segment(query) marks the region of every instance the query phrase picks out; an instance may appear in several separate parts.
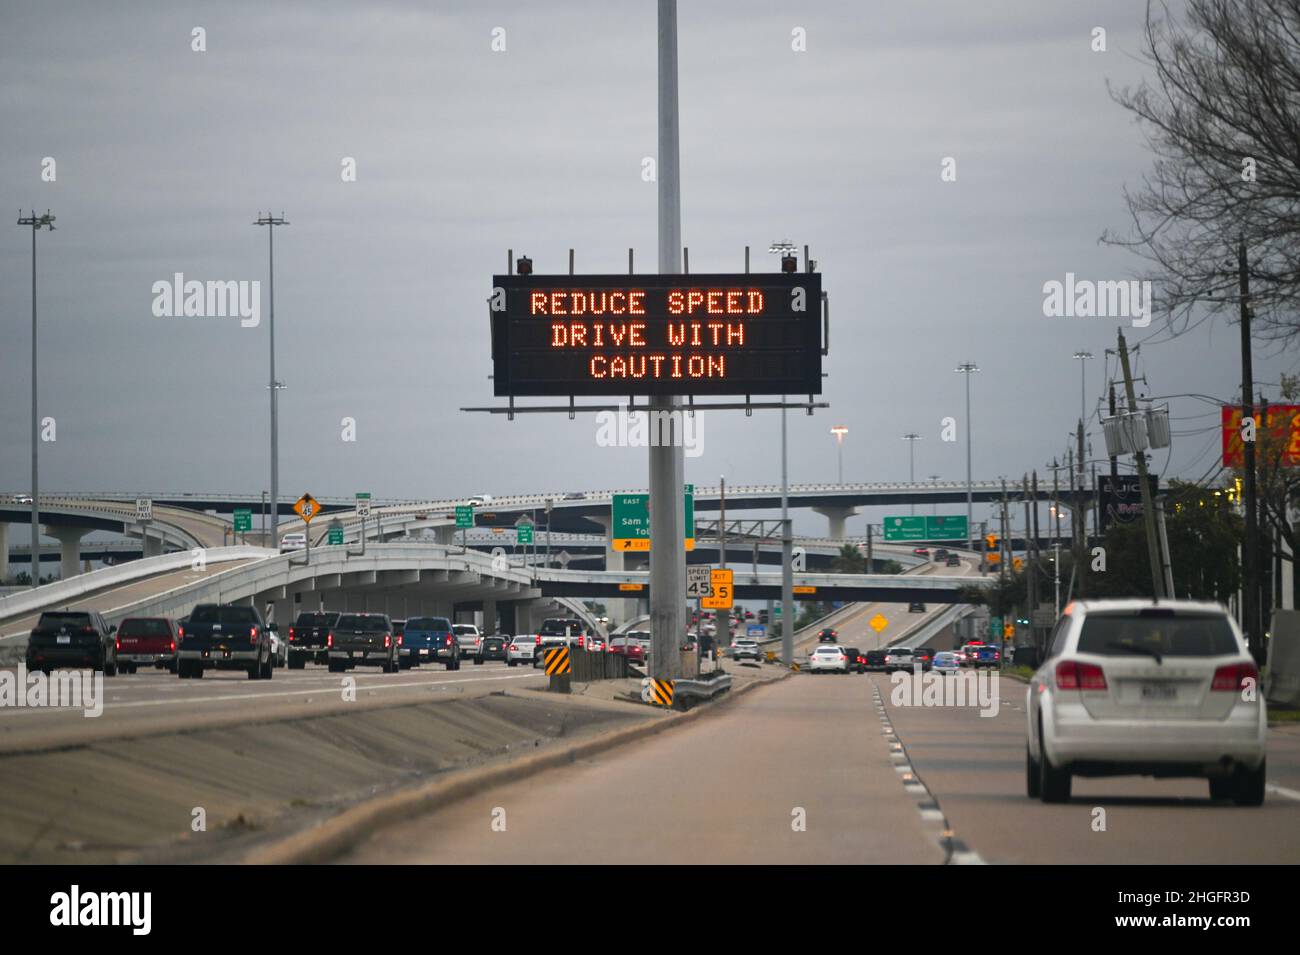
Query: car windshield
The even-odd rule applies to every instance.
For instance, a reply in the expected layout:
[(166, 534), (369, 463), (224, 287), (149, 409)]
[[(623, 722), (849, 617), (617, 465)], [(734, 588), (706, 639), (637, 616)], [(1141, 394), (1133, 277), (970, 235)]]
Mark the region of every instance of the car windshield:
[(1179, 657), (1236, 655), (1240, 649), (1226, 616), (1221, 614), (1177, 612), (1171, 609), (1153, 608), (1141, 611), (1090, 613), (1085, 617), (1078, 645), (1078, 652), (1111, 656), (1139, 654)]
[(416, 631), (427, 631), (446, 632), (452, 628), (447, 618), (425, 617), (407, 619), (404, 632), (409, 633)]
[(363, 614), (345, 614), (340, 619), (337, 625), (338, 629), (343, 630), (370, 631), (380, 631), (388, 629), (389, 623), (385, 617), (379, 615)]
[(251, 625), (257, 625), (257, 614), (253, 607), (222, 606), (214, 605), (198, 605), (189, 616), (189, 622), (193, 624)]

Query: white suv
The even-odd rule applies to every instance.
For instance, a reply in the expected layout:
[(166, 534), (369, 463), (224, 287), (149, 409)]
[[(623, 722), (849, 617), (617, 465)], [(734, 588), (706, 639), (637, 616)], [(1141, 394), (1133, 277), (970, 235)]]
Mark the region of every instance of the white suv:
[(1048, 802), (1068, 802), (1072, 776), (1207, 777), (1211, 799), (1231, 799), (1240, 805), (1259, 806), (1264, 800), (1266, 712), (1258, 670), (1232, 617), (1214, 602), (1127, 600), (1076, 601), (1066, 608), (1051, 637), (1047, 656), (1027, 689), (1027, 795)]

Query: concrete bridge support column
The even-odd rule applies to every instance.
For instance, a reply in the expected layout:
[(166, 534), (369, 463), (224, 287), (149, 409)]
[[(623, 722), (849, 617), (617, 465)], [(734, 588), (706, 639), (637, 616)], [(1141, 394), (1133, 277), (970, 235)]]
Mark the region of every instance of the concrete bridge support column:
[(56, 526), (45, 525), (43, 529), (45, 534), (58, 540), (60, 547), (61, 578), (67, 580), (81, 573), (80, 546), (81, 539), (93, 529), (60, 525)]
[(9, 557), (9, 524), (6, 522), (0, 522), (0, 583), (6, 582), (10, 574)]
[(433, 528), (434, 538), (437, 543), (445, 545), (450, 545), (458, 543), (457, 530), (454, 525), (438, 525)]
[(489, 634), (494, 633), (498, 631), (497, 620), (497, 605), (495, 600), (489, 600), (485, 599), (483, 602), (483, 620), (482, 629), (484, 633)]
[(827, 517), (829, 524), (828, 537), (837, 540), (845, 540), (847, 531), (847, 520), (858, 513), (856, 507), (846, 506), (827, 506), (814, 508), (815, 512)]
[(156, 537), (151, 536), (146, 529), (142, 538), (142, 552), (144, 557), (160, 556), (163, 552), (163, 540), (161, 536)]

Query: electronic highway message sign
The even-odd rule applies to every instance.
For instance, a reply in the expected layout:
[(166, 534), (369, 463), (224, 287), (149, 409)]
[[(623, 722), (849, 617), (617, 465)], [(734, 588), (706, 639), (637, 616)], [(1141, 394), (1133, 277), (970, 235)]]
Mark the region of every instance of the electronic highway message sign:
[(496, 275), (491, 300), (494, 393), (499, 396), (761, 395), (822, 393), (821, 274), (805, 273), (662, 275)]

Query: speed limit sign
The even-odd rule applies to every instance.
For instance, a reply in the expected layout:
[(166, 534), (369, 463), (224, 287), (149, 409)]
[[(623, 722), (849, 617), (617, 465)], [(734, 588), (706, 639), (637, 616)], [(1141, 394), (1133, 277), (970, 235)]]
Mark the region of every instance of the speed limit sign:
[(319, 504), (309, 493), (305, 493), (293, 506), (294, 511), (308, 524), (319, 512), (320, 508)]

